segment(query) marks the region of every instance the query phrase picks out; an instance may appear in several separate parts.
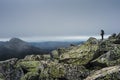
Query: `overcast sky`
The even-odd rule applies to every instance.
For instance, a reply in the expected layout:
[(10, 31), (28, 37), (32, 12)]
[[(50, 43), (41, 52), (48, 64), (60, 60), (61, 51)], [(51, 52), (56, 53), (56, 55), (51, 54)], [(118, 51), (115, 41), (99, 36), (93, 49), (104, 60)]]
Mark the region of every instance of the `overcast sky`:
[(58, 36), (90, 36), (94, 35), (96, 36), (100, 34), (100, 30), (103, 29), (105, 30), (106, 35), (108, 35), (114, 33), (119, 33), (120, 31), (120, 0), (0, 0), (0, 38), (21, 37), (42, 37), (53, 36), (51, 37)]

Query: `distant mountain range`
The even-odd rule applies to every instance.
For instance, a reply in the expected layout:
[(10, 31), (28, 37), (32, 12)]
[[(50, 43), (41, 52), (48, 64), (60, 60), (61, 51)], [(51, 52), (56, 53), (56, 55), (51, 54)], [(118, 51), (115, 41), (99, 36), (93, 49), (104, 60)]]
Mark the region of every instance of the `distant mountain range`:
[(85, 41), (47, 41), (45, 42), (31, 42), (30, 44), (33, 46), (40, 48), (44, 50), (50, 51), (63, 47), (69, 47), (71, 45), (77, 45), (83, 43)]
[(28, 43), (17, 38), (13, 38), (8, 41), (6, 42), (0, 42), (0, 60), (3, 60), (15, 57), (19, 58), (23, 58), (25, 55), (36, 54), (44, 54), (44, 50), (43, 52), (40, 48), (36, 47), (33, 46)]
[(18, 38), (14, 38), (10, 39), (10, 40), (6, 42), (2, 42), (1, 40), (0, 45), (0, 60), (4, 60), (9, 59), (14, 57), (19, 58), (23, 58), (27, 55), (36, 54), (47, 54), (51, 52), (52, 50), (63, 47), (67, 47), (71, 45), (69, 44), (73, 45), (76, 45), (81, 43), (83, 42), (76, 41), (78, 42), (71, 41), (73, 42), (62, 42), (64, 41), (60, 42), (61, 41), (57, 42), (59, 41), (51, 42), (52, 41), (44, 42), (29, 42), (29, 43), (22, 40)]

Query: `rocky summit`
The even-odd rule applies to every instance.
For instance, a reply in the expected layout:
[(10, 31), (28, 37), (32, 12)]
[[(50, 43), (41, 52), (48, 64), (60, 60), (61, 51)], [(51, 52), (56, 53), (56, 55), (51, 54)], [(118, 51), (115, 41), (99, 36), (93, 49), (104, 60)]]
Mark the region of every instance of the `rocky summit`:
[(95, 39), (97, 38), (90, 37), (87, 41), (82, 44), (68, 47), (69, 48), (60, 48), (51, 52), (51, 54), (32, 55), (27, 55), (24, 59), (20, 59), (14, 58), (4, 61), (1, 61), (0, 64), (0, 80), (120, 80), (120, 38), (120, 33), (118, 34), (113, 33), (108, 39), (100, 40)]

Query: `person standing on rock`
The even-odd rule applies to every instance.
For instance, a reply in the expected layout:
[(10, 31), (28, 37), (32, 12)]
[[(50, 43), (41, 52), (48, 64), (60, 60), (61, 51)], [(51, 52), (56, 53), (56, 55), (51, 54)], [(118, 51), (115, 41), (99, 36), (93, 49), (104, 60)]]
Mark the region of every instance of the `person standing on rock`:
[(100, 34), (102, 38), (103, 41), (104, 37), (104, 30), (101, 30), (101, 34)]

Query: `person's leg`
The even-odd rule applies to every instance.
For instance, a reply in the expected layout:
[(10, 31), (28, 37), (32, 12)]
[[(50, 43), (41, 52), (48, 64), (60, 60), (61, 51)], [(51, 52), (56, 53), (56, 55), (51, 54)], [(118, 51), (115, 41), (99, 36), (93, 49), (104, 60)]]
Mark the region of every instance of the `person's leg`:
[(103, 34), (102, 36), (102, 41), (103, 39)]

